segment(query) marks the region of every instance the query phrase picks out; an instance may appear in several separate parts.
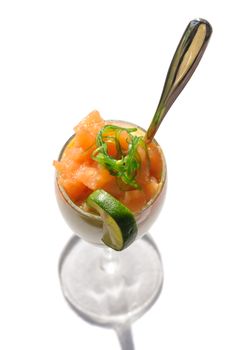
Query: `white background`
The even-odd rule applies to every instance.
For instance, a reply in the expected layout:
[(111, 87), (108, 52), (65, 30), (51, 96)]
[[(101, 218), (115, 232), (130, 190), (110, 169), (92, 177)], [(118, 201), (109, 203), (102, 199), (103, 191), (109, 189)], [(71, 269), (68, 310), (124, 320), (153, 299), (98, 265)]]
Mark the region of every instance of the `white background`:
[(211, 22), (214, 32), (204, 57), (188, 85), (173, 106), (156, 136), (165, 151), (168, 167), (168, 192), (162, 215), (151, 231), (162, 255), (165, 277), (163, 292), (154, 307), (133, 325), (135, 349), (185, 349), (244, 349), (245, 303), (245, 231), (244, 214), (245, 194), (244, 61), (244, 20), (243, 1), (186, 0), (182, 1), (130, 1), (106, 0), (102, 1), (6, 0), (0, 4), (0, 102), (1, 181), (0, 283), (0, 349), (120, 349), (114, 331), (91, 326), (76, 316), (65, 303), (60, 290), (57, 269), (60, 252), (71, 235), (57, 208), (53, 191), (54, 173), (52, 163), (65, 140), (71, 135), (73, 126), (93, 109), (98, 109), (105, 119), (126, 119), (147, 128), (158, 102), (168, 67), (181, 35), (190, 20), (201, 16)]

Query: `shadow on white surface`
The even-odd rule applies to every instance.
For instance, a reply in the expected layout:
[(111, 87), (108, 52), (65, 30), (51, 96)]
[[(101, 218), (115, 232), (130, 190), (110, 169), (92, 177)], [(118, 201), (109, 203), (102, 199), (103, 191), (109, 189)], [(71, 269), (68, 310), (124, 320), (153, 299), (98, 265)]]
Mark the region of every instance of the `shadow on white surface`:
[(133, 350), (135, 349), (134, 344), (132, 332), (132, 329), (130, 325), (126, 326), (123, 326), (116, 328), (115, 329), (121, 348), (121, 350)]

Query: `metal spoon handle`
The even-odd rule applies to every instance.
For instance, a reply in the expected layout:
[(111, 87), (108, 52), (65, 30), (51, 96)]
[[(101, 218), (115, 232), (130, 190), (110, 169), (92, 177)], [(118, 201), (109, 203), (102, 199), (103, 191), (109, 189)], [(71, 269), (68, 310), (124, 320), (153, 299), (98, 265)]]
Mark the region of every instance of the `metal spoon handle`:
[(195, 19), (190, 22), (185, 31), (181, 39), (174, 55), (170, 66), (168, 72), (162, 94), (155, 114), (146, 134), (146, 142), (150, 142), (153, 138), (167, 112), (187, 83), (191, 77), (197, 66), (205, 50), (212, 33), (212, 27), (205, 19)]

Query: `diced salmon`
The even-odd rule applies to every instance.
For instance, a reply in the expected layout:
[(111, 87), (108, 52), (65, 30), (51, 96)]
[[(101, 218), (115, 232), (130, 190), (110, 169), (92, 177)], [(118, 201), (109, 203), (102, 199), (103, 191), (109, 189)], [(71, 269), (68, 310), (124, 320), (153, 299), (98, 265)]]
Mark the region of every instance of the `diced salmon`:
[(146, 151), (143, 147), (139, 146), (137, 150), (140, 157), (140, 167), (137, 174), (136, 179), (136, 180), (141, 186), (145, 183), (149, 181), (150, 171), (149, 173), (150, 167), (149, 169), (150, 165), (149, 160)]
[(102, 189), (106, 190), (105, 191), (110, 193), (111, 195), (120, 200), (122, 198), (124, 198), (125, 192), (126, 191), (121, 190), (119, 186), (118, 185), (117, 178), (115, 176), (111, 176), (111, 177), (110, 181), (103, 185)]
[(116, 158), (116, 157), (118, 153), (118, 152), (115, 142), (112, 140), (109, 139), (104, 142), (107, 144), (107, 149), (108, 155), (109, 155), (114, 158)]
[(156, 181), (161, 181), (163, 163), (162, 160), (161, 154), (159, 148), (156, 144), (152, 143), (151, 142), (148, 146), (148, 152), (150, 160), (150, 174), (158, 180)]
[(101, 117), (98, 111), (93, 111), (78, 124), (74, 129), (76, 133), (75, 142), (74, 141), (75, 146), (79, 146), (86, 150), (90, 147), (95, 144), (95, 140), (97, 135), (100, 130), (105, 124), (104, 120)]
[(84, 185), (93, 190), (95, 190), (103, 187), (106, 183), (110, 182), (110, 181), (112, 177), (107, 169), (102, 167), (103, 166), (97, 166), (81, 165), (79, 169), (77, 171), (75, 175), (75, 178), (79, 181), (81, 181)]
[[(84, 150), (80, 147), (74, 147), (69, 149), (65, 154), (64, 161), (65, 161), (68, 159), (73, 159), (74, 161), (79, 163), (79, 165), (84, 162), (89, 163), (92, 161), (91, 155), (96, 148), (96, 146), (94, 143), (92, 146), (85, 150)], [(62, 159), (63, 161), (63, 156)]]
[(59, 174), (60, 175), (65, 178), (71, 177), (74, 172), (79, 168), (79, 163), (75, 161), (72, 159), (68, 159), (65, 161), (54, 161), (54, 165)]
[(147, 202), (145, 194), (142, 190), (131, 190), (133, 191), (129, 191), (125, 192), (125, 195), (123, 199), (122, 198), (122, 203), (126, 206), (132, 211), (134, 212), (138, 212), (145, 206)]
[(60, 177), (59, 180), (59, 185), (63, 187), (65, 191), (72, 201), (76, 202), (79, 200), (84, 200), (85, 198), (85, 190), (86, 188), (84, 184), (80, 182), (73, 178), (65, 179), (62, 177)]
[(157, 181), (154, 177), (151, 177), (150, 180), (143, 185), (143, 190), (145, 194), (147, 202), (155, 196), (157, 192), (159, 187), (159, 183)]
[(129, 137), (127, 132), (126, 131), (122, 131), (119, 136), (119, 140), (121, 147), (124, 152), (127, 152), (128, 151), (129, 141)]
[(92, 130), (95, 128), (98, 132), (105, 124), (105, 122), (100, 115), (101, 114), (97, 111), (95, 110), (90, 113), (84, 118), (80, 121), (78, 125), (74, 128), (76, 135), (82, 129)]

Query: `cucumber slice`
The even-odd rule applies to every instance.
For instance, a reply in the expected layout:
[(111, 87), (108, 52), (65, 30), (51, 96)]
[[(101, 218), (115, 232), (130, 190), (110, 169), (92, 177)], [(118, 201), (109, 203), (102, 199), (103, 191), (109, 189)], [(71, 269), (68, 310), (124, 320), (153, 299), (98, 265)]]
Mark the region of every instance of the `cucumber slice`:
[(104, 225), (104, 234), (102, 238), (103, 243), (115, 250), (119, 251), (124, 249), (130, 245), (135, 239), (138, 231), (136, 222), (133, 213), (125, 206), (119, 201), (104, 190), (97, 190), (88, 196), (87, 201), (86, 201), (88, 205), (96, 210), (100, 215), (103, 221)]

